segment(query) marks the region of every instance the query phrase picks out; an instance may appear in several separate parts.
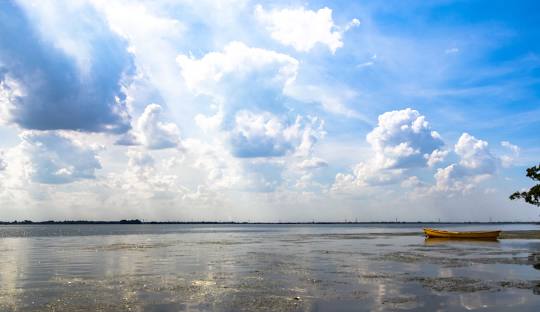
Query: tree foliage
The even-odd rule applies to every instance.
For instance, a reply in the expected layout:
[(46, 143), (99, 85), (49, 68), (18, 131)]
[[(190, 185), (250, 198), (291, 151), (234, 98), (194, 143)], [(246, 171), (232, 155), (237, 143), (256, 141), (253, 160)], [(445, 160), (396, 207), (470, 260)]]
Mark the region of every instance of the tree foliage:
[[(525, 192), (515, 192), (509, 197), (511, 200), (520, 199), (524, 199), (526, 202), (540, 207), (540, 184), (538, 184), (532, 187), (531, 187), (529, 191)], [(540, 163), (538, 166), (534, 166), (526, 170), (527, 172), (526, 176), (530, 178), (535, 181), (540, 181)]]

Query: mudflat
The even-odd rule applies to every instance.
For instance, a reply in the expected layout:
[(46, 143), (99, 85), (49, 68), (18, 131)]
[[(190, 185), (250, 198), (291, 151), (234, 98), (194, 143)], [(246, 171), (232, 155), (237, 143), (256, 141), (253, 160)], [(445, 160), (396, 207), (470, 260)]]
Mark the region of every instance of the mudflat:
[(517, 231), (503, 231), (500, 238), (503, 239), (540, 239), (540, 230), (521, 230)]
[[(255, 225), (218, 226), (158, 225), (113, 225), (73, 227), (57, 226), (0, 227), (0, 311), (314, 311), (433, 310), (458, 311), (475, 309), (537, 311), (540, 304), (540, 231), (537, 225), (519, 226), (504, 226), (500, 241), (462, 241), (424, 239), (420, 227), (402, 226), (291, 225), (287, 226)], [(457, 226), (456, 230), (473, 229)]]

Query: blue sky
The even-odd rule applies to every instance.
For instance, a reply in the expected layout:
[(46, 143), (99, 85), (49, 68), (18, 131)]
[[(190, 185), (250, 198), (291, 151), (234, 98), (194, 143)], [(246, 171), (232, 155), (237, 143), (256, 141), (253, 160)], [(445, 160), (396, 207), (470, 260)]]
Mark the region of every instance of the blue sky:
[(0, 1), (0, 219), (111, 219), (126, 218), (200, 220), (304, 221), (357, 219), (366, 221), (385, 220), (536, 220), (539, 212), (533, 207), (506, 199), (511, 192), (530, 186), (523, 169), (538, 163), (540, 152), (540, 55), (539, 4), (534, 1), (299, 1), (124, 1), (83, 0), (77, 1)]

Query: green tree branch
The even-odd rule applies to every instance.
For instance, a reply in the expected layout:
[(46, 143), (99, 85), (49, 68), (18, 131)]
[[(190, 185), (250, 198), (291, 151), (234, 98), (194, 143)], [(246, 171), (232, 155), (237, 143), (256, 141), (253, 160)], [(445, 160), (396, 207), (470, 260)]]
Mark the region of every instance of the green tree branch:
[[(525, 192), (514, 192), (509, 198), (512, 200), (518, 199), (522, 199), (526, 202), (533, 205), (540, 207), (540, 184), (538, 184), (532, 187), (531, 187), (529, 191)], [(540, 163), (538, 166), (534, 166), (526, 170), (526, 176), (530, 178), (535, 181), (540, 181)]]

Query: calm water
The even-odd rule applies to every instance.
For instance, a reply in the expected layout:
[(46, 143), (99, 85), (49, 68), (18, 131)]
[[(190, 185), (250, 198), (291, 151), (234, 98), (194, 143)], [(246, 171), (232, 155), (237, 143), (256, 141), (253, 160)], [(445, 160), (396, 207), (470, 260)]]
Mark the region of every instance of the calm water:
[[(301, 226), (221, 225), (50, 225), (15, 226), (0, 226), (0, 311), (251, 311), (255, 310), (278, 311), (312, 311), (433, 310), (456, 311), (476, 309), (538, 311), (540, 307), (540, 240), (501, 240), (497, 242), (466, 242), (424, 240), (418, 226), (314, 225)], [(496, 226), (505, 230), (540, 230), (540, 226), (530, 225)], [(474, 229), (486, 229), (495, 227), (474, 225)], [(468, 227), (447, 227), (461, 230)]]

